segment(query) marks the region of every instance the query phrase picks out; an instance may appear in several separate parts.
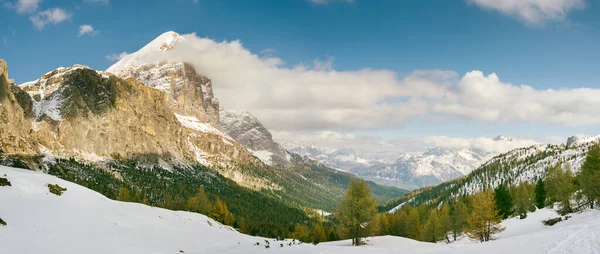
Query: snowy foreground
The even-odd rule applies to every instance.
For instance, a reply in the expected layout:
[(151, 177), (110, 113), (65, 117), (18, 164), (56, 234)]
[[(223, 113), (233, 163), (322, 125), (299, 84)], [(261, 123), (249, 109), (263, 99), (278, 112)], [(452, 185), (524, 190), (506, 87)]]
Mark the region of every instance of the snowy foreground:
[[(270, 239), (270, 249), (265, 248), (265, 239), (241, 234), (200, 214), (172, 211), (138, 204), (113, 201), (91, 190), (46, 174), (0, 166), (0, 177), (8, 178), (12, 186), (0, 187), (0, 218), (7, 222), (7, 226), (0, 226), (0, 253), (74, 253), (126, 253), (130, 254), (169, 253), (255, 253), (442, 253), (600, 253), (600, 211), (591, 211), (581, 214), (576, 214), (569, 220), (550, 227), (542, 225), (541, 220), (558, 216), (552, 210), (541, 210), (532, 214), (525, 220), (511, 219), (503, 222), (507, 229), (500, 235), (498, 240), (482, 244), (472, 242), (465, 238), (451, 244), (440, 243), (436, 244), (420, 242), (408, 239), (390, 236), (369, 238), (369, 246), (351, 247), (348, 241), (326, 243), (315, 246), (308, 244), (287, 246), (291, 241), (280, 242)], [(50, 193), (46, 184), (57, 184), (68, 189), (61, 197)], [(258, 241), (261, 246), (254, 246)]]

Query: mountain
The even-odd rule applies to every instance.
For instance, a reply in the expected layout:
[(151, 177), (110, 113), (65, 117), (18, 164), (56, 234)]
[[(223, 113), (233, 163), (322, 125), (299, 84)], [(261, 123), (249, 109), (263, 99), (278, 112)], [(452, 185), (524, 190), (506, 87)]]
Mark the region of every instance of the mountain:
[[(395, 160), (389, 158), (370, 156), (350, 148), (344, 148), (328, 152), (313, 145), (291, 142), (284, 144), (290, 151), (318, 161), (325, 165), (339, 170), (353, 173), (363, 178), (385, 185), (393, 186), (405, 189), (414, 189), (426, 186), (431, 186), (466, 175), (499, 153), (472, 146), (468, 147), (452, 147), (440, 146), (431, 148), (420, 154), (398, 154)], [(492, 138), (490, 142), (508, 147), (514, 147), (524, 143), (514, 138), (501, 135)]]
[(577, 173), (580, 169), (590, 147), (600, 143), (600, 135), (594, 136), (576, 136), (568, 138), (566, 144), (559, 145), (543, 144), (538, 144), (523, 148), (514, 149), (506, 153), (497, 155), (467, 175), (432, 187), (418, 189), (406, 195), (390, 201), (383, 206), (382, 210), (389, 210), (400, 205), (409, 204), (416, 206), (421, 204), (433, 202), (438, 203), (445, 202), (453, 197), (475, 193), (485, 188), (494, 188), (503, 183), (516, 186), (521, 181), (532, 183), (545, 177), (547, 169), (559, 163)]
[[(347, 189), (348, 183), (358, 177), (325, 167), (319, 163), (288, 152), (272, 140), (271, 135), (258, 120), (247, 113), (223, 111), (224, 117), (222, 122), (218, 101), (213, 93), (211, 80), (188, 63), (173, 61), (151, 62), (158, 56), (168, 56), (170, 50), (185, 42), (185, 38), (172, 31), (161, 35), (138, 51), (122, 59), (106, 71), (94, 70), (84, 65), (57, 68), (45, 74), (38, 79), (18, 86), (8, 79), (8, 67), (5, 61), (0, 61), (0, 164), (45, 172), (88, 187), (112, 199), (131, 196), (131, 201), (140, 202), (175, 210), (189, 210), (188, 200), (194, 197), (201, 186), (211, 202), (221, 201), (226, 203), (233, 215), (245, 224), (244, 232), (275, 237), (289, 234), (295, 224), (317, 223), (310, 215), (316, 210), (332, 212)], [(382, 186), (368, 182), (375, 196), (382, 202), (403, 194), (404, 190)]]
[(277, 165), (284, 166), (289, 164), (292, 158), (291, 154), (280, 145), (274, 141), (271, 134), (260, 122), (257, 118), (247, 111), (230, 110), (221, 108), (220, 113), (220, 124), (226, 133), (238, 142), (246, 147), (258, 158), (267, 165)]
[(412, 189), (419, 187), (435, 185), (450, 180), (466, 175), (493, 156), (493, 154), (476, 148), (454, 148), (436, 147), (418, 155), (401, 155), (394, 163), (370, 167), (357, 173), (362, 177), (368, 177), (374, 179), (380, 179), (397, 183), (397, 186)]
[[(401, 250), (413, 253), (593, 253), (600, 247), (597, 240), (600, 229), (600, 211), (595, 210), (571, 215), (569, 219), (551, 227), (545, 226), (539, 221), (557, 217), (556, 212), (546, 209), (538, 210), (522, 220), (515, 218), (501, 222), (506, 229), (496, 240), (477, 244), (467, 238), (448, 244), (421, 242), (401, 237), (388, 236), (370, 237), (367, 245), (359, 248), (351, 246), (349, 240), (315, 244), (299, 244), (297, 240), (264, 238), (243, 234), (202, 214), (180, 211), (173, 211), (141, 204), (121, 202), (111, 200), (87, 188), (43, 173), (0, 166), (0, 176), (11, 182), (11, 186), (0, 186), (0, 197), (2, 201), (1, 220), (7, 222), (5, 226), (0, 225), (0, 237), (3, 241), (0, 247), (0, 253), (87, 253), (91, 254), (116, 253), (142, 254), (149, 253), (343, 253), (392, 253)], [(48, 184), (56, 184), (67, 190), (59, 196), (49, 193)]]
[(331, 151), (328, 152), (321, 149), (314, 145), (295, 142), (286, 142), (284, 145), (289, 151), (309, 158), (321, 162), (322, 164), (335, 169), (346, 172), (358, 172), (365, 168), (386, 163), (389, 161), (384, 158), (373, 158), (357, 151), (351, 148), (344, 148)]

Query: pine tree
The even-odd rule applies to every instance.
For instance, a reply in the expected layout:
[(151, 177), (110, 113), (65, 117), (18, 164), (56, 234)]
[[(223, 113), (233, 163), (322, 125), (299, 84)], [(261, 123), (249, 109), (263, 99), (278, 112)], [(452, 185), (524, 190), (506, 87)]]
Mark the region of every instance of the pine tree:
[(496, 205), (498, 209), (499, 215), (504, 219), (508, 218), (513, 212), (513, 200), (506, 186), (507, 185), (501, 184), (495, 189), (494, 196), (495, 194)]
[(581, 190), (587, 202), (592, 209), (594, 208), (594, 203), (600, 200), (600, 145), (596, 145), (591, 148), (590, 149), (582, 166), (578, 179)]
[(537, 182), (535, 188), (535, 206), (539, 209), (541, 209), (545, 207), (546, 201), (546, 192), (544, 182), (540, 177)]
[(377, 212), (377, 202), (373, 196), (370, 187), (369, 189), (364, 180), (352, 180), (349, 184), (349, 188), (338, 209), (338, 217), (349, 236), (352, 240), (353, 245), (361, 245), (361, 238), (365, 236), (366, 231), (365, 228), (373, 219)]
[(486, 191), (475, 194), (473, 198), (473, 209), (469, 217), (467, 234), (471, 239), (483, 242), (493, 240), (493, 235), (500, 232), (505, 229), (500, 224), (501, 218), (498, 214), (498, 210), (496, 207), (493, 193), (489, 191)]

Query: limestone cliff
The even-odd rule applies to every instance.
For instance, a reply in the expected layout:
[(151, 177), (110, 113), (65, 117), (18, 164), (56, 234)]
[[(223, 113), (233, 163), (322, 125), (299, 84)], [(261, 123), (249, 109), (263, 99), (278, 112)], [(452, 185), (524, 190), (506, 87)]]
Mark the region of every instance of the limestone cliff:
[(177, 114), (193, 116), (204, 123), (208, 123), (217, 127), (219, 126), (219, 101), (214, 97), (211, 80), (197, 73), (194, 67), (189, 64), (181, 62), (169, 62), (165, 61), (155, 62), (153, 60), (156, 56), (167, 51), (176, 46), (178, 42), (186, 39), (175, 32), (168, 32), (161, 35), (140, 50), (125, 57), (107, 69), (107, 72), (113, 73), (122, 79), (134, 78), (152, 88), (165, 92), (169, 97), (168, 104)]
[(0, 59), (0, 152), (12, 154), (34, 154), (36, 151), (34, 141), (28, 136), (31, 131), (31, 123), (25, 119), (24, 112), (11, 91), (11, 83), (8, 78), (8, 67), (6, 61)]
[[(183, 115), (186, 111), (173, 108), (171, 95), (160, 90), (154, 89), (132, 78), (126, 80), (109, 73), (96, 71), (80, 65), (60, 69), (50, 72), (35, 81), (27, 83), (12, 90), (22, 98), (24, 91), (31, 99), (23, 98), (18, 100), (23, 106), (31, 108), (33, 128), (29, 136), (38, 142), (42, 154), (67, 158), (73, 157), (92, 162), (96, 162), (116, 158), (143, 160), (150, 163), (185, 164), (197, 163), (216, 166), (220, 173), (245, 186), (256, 188), (268, 186), (268, 182), (249, 175), (241, 174), (232, 166), (238, 164), (261, 164), (257, 159), (240, 144), (208, 123), (200, 120), (195, 114)], [(21, 108), (14, 95), (10, 93), (13, 104)], [(18, 113), (24, 119), (25, 112), (21, 109)]]

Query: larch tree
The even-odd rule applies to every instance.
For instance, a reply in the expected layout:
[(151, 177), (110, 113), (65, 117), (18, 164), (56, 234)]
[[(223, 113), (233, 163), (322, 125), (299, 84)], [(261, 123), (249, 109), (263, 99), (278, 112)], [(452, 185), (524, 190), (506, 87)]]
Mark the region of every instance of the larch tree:
[(364, 180), (351, 180), (346, 195), (342, 200), (337, 212), (337, 216), (340, 220), (344, 230), (352, 240), (352, 244), (356, 246), (361, 245), (362, 241), (361, 240), (368, 232), (367, 228), (374, 218), (377, 213), (377, 200), (373, 197), (371, 189), (369, 188)]
[(566, 214), (571, 212), (572, 210), (570, 202), (571, 201), (571, 197), (575, 190), (574, 179), (573, 173), (568, 167), (564, 169), (558, 164), (548, 169), (546, 178), (545, 185), (548, 200), (552, 205), (556, 202), (560, 203), (561, 208), (559, 212), (562, 214)]
[(467, 234), (470, 239), (477, 240), (481, 242), (489, 241), (494, 239), (493, 236), (505, 229), (500, 225), (501, 219), (498, 213), (498, 210), (495, 203), (494, 194), (489, 191), (486, 191), (475, 194), (472, 204), (473, 206), (472, 211), (468, 219), (468, 227)]
[(468, 208), (464, 201), (460, 199), (454, 203), (451, 210), (450, 220), (451, 222), (451, 229), (454, 241), (456, 241), (457, 237), (464, 232), (468, 225), (468, 221), (469, 213)]
[(589, 206), (593, 209), (596, 202), (600, 201), (600, 144), (592, 147), (589, 151), (581, 168), (580, 174), (578, 178), (579, 183), (582, 193), (586, 200)]
[(418, 211), (419, 210), (412, 208), (409, 212), (407, 216), (407, 219), (405, 223), (405, 233), (406, 237), (417, 240), (421, 240), (421, 230), (420, 215)]
[(512, 196), (514, 196), (514, 212), (522, 219), (526, 218), (528, 212), (534, 210), (534, 201), (529, 189), (528, 184), (524, 182), (520, 182), (518, 186), (512, 188)]
[(217, 201), (212, 209), (208, 215), (217, 221), (225, 225), (232, 225), (235, 219), (235, 217), (229, 212), (226, 204), (220, 200), (217, 200)]
[(205, 214), (207, 214), (211, 209), (211, 205), (206, 194), (204, 187), (200, 187), (196, 195), (189, 198), (188, 197), (187, 203), (187, 207), (189, 211), (194, 212)]

